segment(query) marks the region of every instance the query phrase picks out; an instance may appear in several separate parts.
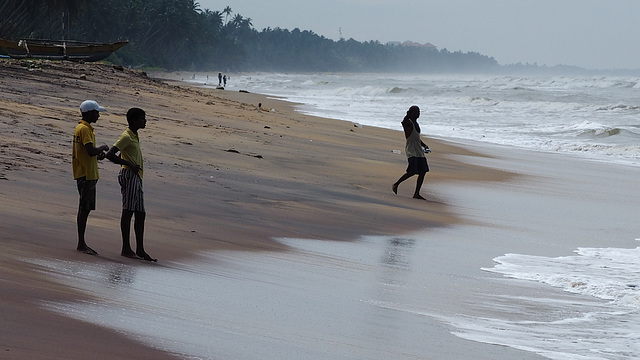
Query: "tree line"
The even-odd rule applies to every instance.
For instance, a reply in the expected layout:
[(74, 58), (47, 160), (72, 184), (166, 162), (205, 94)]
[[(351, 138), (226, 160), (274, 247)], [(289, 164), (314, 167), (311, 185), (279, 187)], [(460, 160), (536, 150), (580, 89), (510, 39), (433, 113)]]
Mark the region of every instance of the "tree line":
[(129, 44), (110, 56), (108, 60), (121, 65), (137, 67), (152, 67), (173, 70), (215, 71), (350, 72), (463, 72), (492, 71), (500, 67), (493, 58), (473, 52), (451, 52), (441, 49), (383, 44), (377, 41), (360, 42), (353, 39), (332, 40), (308, 30), (275, 28), (255, 29), (250, 18), (234, 13), (230, 7), (217, 11), (202, 9), (195, 0), (3, 0), (0, 6), (0, 38), (15, 40), (26, 38), (64, 39), (103, 42), (129, 40)]

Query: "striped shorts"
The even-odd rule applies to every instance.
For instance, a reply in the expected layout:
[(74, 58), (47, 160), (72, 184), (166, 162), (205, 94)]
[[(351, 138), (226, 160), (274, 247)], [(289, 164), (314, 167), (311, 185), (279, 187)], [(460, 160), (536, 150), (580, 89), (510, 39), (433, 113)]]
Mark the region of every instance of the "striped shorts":
[(142, 180), (137, 174), (130, 170), (122, 167), (118, 176), (118, 181), (121, 187), (122, 201), (122, 206), (123, 210), (128, 210), (138, 212), (145, 212), (143, 197)]

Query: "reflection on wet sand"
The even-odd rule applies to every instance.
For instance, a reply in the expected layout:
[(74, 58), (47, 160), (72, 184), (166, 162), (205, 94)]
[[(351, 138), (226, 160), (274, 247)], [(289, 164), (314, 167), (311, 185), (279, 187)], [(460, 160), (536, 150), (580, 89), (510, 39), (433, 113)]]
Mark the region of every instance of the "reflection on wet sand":
[(386, 258), (384, 260), (384, 264), (393, 267), (408, 270), (410, 270), (409, 263), (410, 252), (416, 240), (409, 238), (395, 237), (388, 240), (389, 247)]
[(44, 303), (44, 307), (60, 314), (115, 330), (152, 347), (188, 358), (220, 359), (430, 359), (433, 353), (446, 353), (451, 360), (467, 359), (476, 352), (475, 360), (517, 358), (528, 359), (521, 351), (502, 347), (491, 347), (452, 336), (446, 322), (435, 320), (440, 316), (464, 311), (465, 306), (482, 301), (466, 290), (479, 280), (474, 277), (453, 277), (446, 268), (452, 265), (459, 271), (463, 265), (442, 262), (440, 253), (461, 251), (458, 247), (442, 238), (448, 233), (432, 233), (407, 237), (385, 237), (369, 236), (353, 242), (294, 239), (278, 239), (290, 250), (274, 252), (221, 251), (203, 254), (193, 262), (152, 264), (105, 262), (78, 263), (57, 261), (30, 261), (60, 282), (91, 295), (93, 300), (76, 303)]
[(100, 300), (93, 302), (62, 304), (46, 304), (49, 308), (67, 315), (131, 334), (155, 347), (172, 352), (207, 358), (259, 358), (264, 359), (287, 358), (339, 358), (362, 359), (417, 358), (428, 349), (429, 341), (416, 341), (428, 331), (423, 317), (391, 310), (375, 305), (380, 302), (394, 302), (412, 286), (406, 276), (411, 270), (410, 264), (415, 240), (407, 238), (368, 238), (361, 242), (345, 242), (281, 239), (292, 251), (264, 254), (229, 252), (206, 254), (200, 261), (189, 264), (171, 264), (167, 267), (128, 265), (110, 262), (98, 263), (65, 263), (41, 261), (35, 262), (61, 282), (87, 292)]

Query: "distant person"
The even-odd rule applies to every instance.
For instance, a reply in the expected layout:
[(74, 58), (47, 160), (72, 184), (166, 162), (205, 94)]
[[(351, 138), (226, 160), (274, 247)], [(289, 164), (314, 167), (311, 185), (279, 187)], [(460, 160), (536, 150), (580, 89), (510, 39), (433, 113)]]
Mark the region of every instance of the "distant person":
[[(144, 204), (142, 183), (143, 173), (143, 159), (139, 140), (138, 131), (146, 127), (146, 115), (143, 109), (136, 108), (130, 108), (126, 115), (128, 126), (106, 155), (109, 160), (122, 166), (118, 176), (118, 181), (121, 187), (122, 201), (122, 211), (120, 224), (122, 237), (122, 248), (121, 255), (126, 257), (151, 261), (158, 261), (145, 252), (143, 240), (146, 214)], [(130, 245), (130, 236), (131, 220), (135, 214), (134, 229), (136, 240), (136, 251), (134, 252)]]
[(98, 253), (87, 245), (85, 239), (85, 233), (88, 217), (91, 211), (96, 209), (96, 188), (99, 177), (98, 164), (98, 160), (102, 160), (105, 156), (105, 152), (110, 148), (106, 145), (95, 148), (96, 141), (94, 129), (91, 124), (96, 123), (100, 115), (99, 113), (106, 110), (95, 101), (91, 100), (86, 100), (79, 105), (82, 117), (75, 129), (73, 138), (72, 161), (73, 176), (76, 181), (79, 197), (79, 204), (77, 216), (77, 223), (78, 239), (77, 250), (84, 253), (92, 255), (97, 255)]
[(226, 86), (227, 82), (227, 77), (225, 74), (223, 77), (223, 86), (227, 87)]
[(397, 195), (398, 187), (402, 182), (415, 175), (418, 175), (413, 198), (425, 200), (420, 194), (421, 187), (425, 176), (429, 169), (425, 154), (430, 151), (427, 145), (420, 139), (420, 128), (417, 120), (420, 115), (420, 111), (419, 107), (414, 105), (410, 107), (402, 122), (406, 140), (405, 148), (405, 152), (408, 159), (408, 166), (405, 173), (392, 186), (393, 192)]
[(222, 75), (220, 72), (218, 75), (219, 85), (217, 86), (221, 86), (222, 82)]

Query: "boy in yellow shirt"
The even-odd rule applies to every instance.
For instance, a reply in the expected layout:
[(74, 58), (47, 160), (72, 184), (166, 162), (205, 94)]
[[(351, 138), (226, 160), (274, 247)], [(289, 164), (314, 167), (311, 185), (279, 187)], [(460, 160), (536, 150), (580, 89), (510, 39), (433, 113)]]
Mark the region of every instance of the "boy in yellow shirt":
[[(122, 256), (150, 261), (158, 261), (145, 252), (143, 243), (145, 218), (146, 214), (144, 206), (142, 183), (143, 173), (143, 161), (138, 134), (138, 130), (146, 127), (146, 115), (143, 109), (131, 108), (127, 113), (128, 126), (106, 155), (109, 160), (122, 166), (118, 176), (118, 180), (121, 188), (123, 208), (121, 218), (121, 230), (123, 243), (121, 252)], [(134, 229), (136, 240), (136, 251), (134, 252), (130, 245), (130, 235), (131, 219), (135, 214)]]
[(77, 217), (78, 241), (77, 250), (91, 255), (97, 255), (97, 252), (88, 246), (85, 241), (85, 233), (89, 212), (96, 209), (96, 187), (99, 177), (98, 164), (98, 160), (102, 160), (105, 156), (105, 152), (109, 150), (108, 145), (103, 145), (99, 147), (95, 147), (96, 142), (94, 129), (91, 124), (97, 122), (101, 112), (106, 110), (93, 100), (86, 100), (79, 105), (82, 117), (75, 129), (73, 141), (72, 160), (73, 175), (76, 182), (79, 195), (79, 205)]

